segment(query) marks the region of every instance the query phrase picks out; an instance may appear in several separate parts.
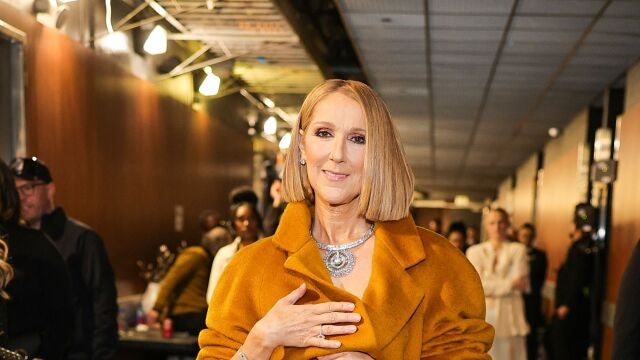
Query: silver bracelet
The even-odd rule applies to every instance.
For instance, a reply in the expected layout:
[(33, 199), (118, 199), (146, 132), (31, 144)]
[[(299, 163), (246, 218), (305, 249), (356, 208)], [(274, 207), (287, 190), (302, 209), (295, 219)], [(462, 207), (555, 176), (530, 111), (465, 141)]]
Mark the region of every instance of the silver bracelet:
[(247, 356), (243, 353), (241, 349), (238, 349), (237, 353), (240, 359), (241, 360), (248, 360)]

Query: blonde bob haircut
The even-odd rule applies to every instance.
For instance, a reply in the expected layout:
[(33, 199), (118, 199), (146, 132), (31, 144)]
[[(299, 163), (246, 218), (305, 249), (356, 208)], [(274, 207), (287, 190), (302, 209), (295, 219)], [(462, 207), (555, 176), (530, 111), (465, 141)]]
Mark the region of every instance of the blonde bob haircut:
[(389, 111), (380, 97), (368, 86), (358, 81), (330, 79), (315, 87), (307, 96), (302, 105), (298, 119), (292, 131), (292, 138), (284, 168), (283, 179), (283, 199), (288, 202), (305, 200), (312, 205), (314, 201), (314, 194), (308, 179), (306, 167), (300, 164), (301, 155), (300, 143), (312, 118), (316, 105), (329, 95), (337, 92), (347, 96), (357, 102), (361, 107), (365, 116), (366, 126), (366, 140), (364, 160), (363, 182), (359, 198), (359, 213), (370, 221), (384, 221), (397, 220), (408, 216), (414, 188), (414, 175), (407, 162), (405, 153), (398, 136), (397, 131), (392, 123)]

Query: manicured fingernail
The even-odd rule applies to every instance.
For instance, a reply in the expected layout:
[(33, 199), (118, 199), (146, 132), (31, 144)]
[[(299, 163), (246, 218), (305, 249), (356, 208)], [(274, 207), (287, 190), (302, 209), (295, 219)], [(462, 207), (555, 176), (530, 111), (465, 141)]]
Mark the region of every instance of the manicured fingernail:
[(355, 308), (355, 304), (351, 303), (348, 304), (348, 309), (350, 310), (354, 310)]
[(334, 348), (338, 348), (341, 347), (341, 342), (337, 341), (333, 342), (332, 341), (332, 345)]
[(351, 325), (349, 330), (351, 331), (351, 333), (355, 333), (357, 331), (357, 327), (353, 325), (352, 327)]

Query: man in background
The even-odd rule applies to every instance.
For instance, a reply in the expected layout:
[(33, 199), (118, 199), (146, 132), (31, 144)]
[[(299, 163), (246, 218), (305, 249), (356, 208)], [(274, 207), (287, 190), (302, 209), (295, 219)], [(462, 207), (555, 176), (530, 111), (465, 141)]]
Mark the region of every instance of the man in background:
[(527, 254), (530, 271), (529, 274), (529, 283), (530, 291), (524, 293), (523, 298), (525, 306), (525, 313), (526, 319), (530, 327), (530, 331), (526, 338), (527, 346), (527, 353), (528, 359), (538, 359), (539, 335), (539, 331), (544, 325), (544, 321), (542, 313), (542, 290), (546, 277), (548, 263), (546, 253), (534, 246), (534, 242), (536, 235), (536, 228), (530, 223), (525, 223), (519, 228), (517, 233), (518, 241), (527, 247)]
[(14, 159), (10, 166), (15, 178), (15, 185), (19, 192), (21, 205), (20, 212), (21, 217), (32, 228), (40, 231), (53, 243), (63, 256), (71, 278), (75, 317), (75, 333), (72, 347), (68, 359), (114, 359), (117, 343), (117, 314), (116, 291), (113, 271), (102, 240), (98, 234), (86, 225), (67, 217), (63, 209), (54, 205), (55, 186), (48, 167), (36, 157)]

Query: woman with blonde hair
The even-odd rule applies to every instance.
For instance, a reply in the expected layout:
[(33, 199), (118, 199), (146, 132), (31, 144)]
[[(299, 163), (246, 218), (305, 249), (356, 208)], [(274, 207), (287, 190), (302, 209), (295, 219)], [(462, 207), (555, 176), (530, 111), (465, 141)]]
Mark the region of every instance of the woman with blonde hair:
[(529, 289), (529, 267), (526, 248), (522, 243), (508, 241), (507, 230), (510, 226), (509, 217), (506, 211), (501, 208), (488, 210), (483, 222), (488, 237), (487, 241), (470, 247), (467, 251), (467, 256), (478, 272), (482, 281), (486, 298), (487, 314), (486, 321), (495, 327), (495, 335), (494, 344), (490, 353), (495, 360), (527, 360), (527, 354), (525, 343), (525, 337), (530, 330), (525, 319), (524, 306), (522, 294)]
[(199, 340), (201, 348), (198, 359), (394, 359), (442, 358), (489, 359), (487, 353), (494, 332), (484, 320), (484, 299), (479, 278), (467, 259), (442, 237), (416, 226), (409, 213), (413, 187), (413, 176), (387, 108), (378, 95), (366, 85), (357, 81), (327, 80), (312, 90), (305, 100), (294, 128), (283, 176), (284, 200), (288, 203), (275, 234), (240, 250), (229, 263), (216, 288), (207, 315), (207, 328), (201, 332)]

